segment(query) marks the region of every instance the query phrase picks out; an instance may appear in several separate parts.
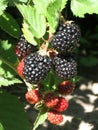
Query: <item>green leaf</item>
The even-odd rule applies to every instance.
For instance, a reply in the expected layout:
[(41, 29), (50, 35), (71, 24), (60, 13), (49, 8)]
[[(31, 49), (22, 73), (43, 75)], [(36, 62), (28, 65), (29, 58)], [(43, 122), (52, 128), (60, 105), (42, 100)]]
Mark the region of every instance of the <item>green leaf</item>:
[(6, 13), (3, 13), (0, 17), (0, 27), (6, 32), (10, 35), (16, 38), (19, 38), (20, 34), (21, 34), (19, 26), (15, 19), (9, 14), (5, 12)]
[(66, 5), (68, 0), (61, 0), (61, 10), (60, 8), (61, 12), (65, 7), (65, 5)]
[(9, 4), (16, 3), (21, 3), (19, 2), (24, 3), (25, 3), (29, 0), (8, 0)]
[[(49, 6), (55, 3), (57, 4), (57, 6), (55, 6), (55, 9), (58, 9), (58, 6), (59, 6), (61, 12), (62, 10), (65, 6), (68, 0), (39, 0), (41, 1), (37, 0), (33, 0), (34, 4), (35, 7), (38, 12), (42, 14), (46, 14), (46, 13), (48, 6)], [(43, 5), (44, 5), (44, 6), (43, 7)]]
[(27, 6), (23, 4), (24, 5), (19, 5), (18, 3), (17, 7), (22, 15), (23, 15), (24, 19), (28, 24), (29, 28), (31, 28), (32, 32), (32, 33), (36, 38), (40, 38), (45, 34), (46, 28), (46, 23), (45, 16), (43, 14), (39, 14), (34, 7), (30, 6)]
[(56, 6), (55, 8), (56, 4), (54, 3), (50, 5), (47, 10), (46, 16), (49, 24), (49, 29), (51, 30), (48, 30), (52, 33), (54, 33), (56, 30), (57, 24), (58, 26), (59, 16), (59, 12), (60, 14), (59, 9), (57, 10)]
[(71, 81), (72, 82), (75, 84), (80, 81), (84, 79), (82, 76), (76, 76), (72, 78)]
[(51, 34), (52, 32), (53, 34), (56, 30), (56, 26), (57, 27), (59, 21), (60, 13), (65, 6), (67, 2), (67, 0), (56, 0), (48, 6), (46, 15), (49, 25)]
[(34, 130), (47, 119), (47, 114), (45, 109), (42, 109), (39, 114), (34, 124), (33, 130)]
[[(42, 14), (46, 14), (47, 8), (49, 5), (49, 4), (54, 2), (56, 0), (39, 0), (41, 1), (37, 0), (33, 0), (34, 4), (35, 7), (38, 13)], [(43, 7), (43, 5), (44, 5), (44, 6)]]
[(73, 13), (75, 16), (84, 17), (86, 13), (87, 14), (88, 13), (89, 14), (93, 14), (94, 13), (98, 14), (98, 0), (72, 0), (71, 3), (71, 9)]
[(27, 3), (29, 1), (27, 0), (8, 0), (9, 7), (10, 6), (15, 6), (16, 3)]
[(8, 41), (0, 41), (0, 86), (4, 85), (2, 86), (6, 86), (16, 83), (21, 83), (21, 80), (20, 80), (14, 77), (18, 74), (17, 73), (15, 67), (17, 63), (17, 58), (14, 51), (12, 47), (12, 44), (8, 43)]
[(0, 122), (0, 130), (4, 130), (4, 128)]
[(7, 2), (8, 4), (7, 0), (1, 0), (0, 3), (0, 15), (2, 15), (7, 6)]
[[(7, 86), (12, 85), (16, 83), (21, 83), (23, 82), (18, 79), (13, 77), (12, 78), (4, 77), (0, 76), (0, 87), (3, 86)], [(8, 75), (7, 74), (7, 76), (8, 76)]]
[(24, 108), (23, 104), (19, 101), (17, 97), (12, 95), (8, 93), (3, 91), (4, 92), (0, 92), (0, 121), (4, 128), (4, 130), (30, 130), (30, 126), (26, 113), (24, 112)]
[(22, 30), (25, 37), (27, 41), (33, 45), (37, 45), (37, 43), (34, 38), (33, 31), (30, 29), (32, 29), (30, 25), (27, 25), (29, 24), (25, 21), (23, 22), (23, 26)]
[(17, 57), (14, 51), (14, 48), (11, 43), (8, 42), (8, 40), (2, 40), (4, 41), (0, 41), (0, 58), (5, 60), (6, 61), (7, 61), (12, 64), (15, 65), (17, 64)]

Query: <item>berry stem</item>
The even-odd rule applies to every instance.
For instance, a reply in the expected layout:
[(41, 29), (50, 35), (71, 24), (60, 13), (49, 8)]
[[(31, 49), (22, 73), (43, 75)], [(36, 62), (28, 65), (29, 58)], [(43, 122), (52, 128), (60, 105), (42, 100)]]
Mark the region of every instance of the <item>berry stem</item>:
[(51, 89), (54, 84), (55, 79), (54, 75), (52, 71), (50, 71), (49, 78), (49, 88)]
[(42, 55), (47, 55), (47, 52), (49, 43), (47, 41), (46, 44), (42, 44), (39, 50), (39, 53)]
[(63, 16), (61, 14), (60, 21), (64, 23), (65, 23), (65, 20)]
[(47, 42), (47, 40), (42, 37), (42, 39), (46, 44)]

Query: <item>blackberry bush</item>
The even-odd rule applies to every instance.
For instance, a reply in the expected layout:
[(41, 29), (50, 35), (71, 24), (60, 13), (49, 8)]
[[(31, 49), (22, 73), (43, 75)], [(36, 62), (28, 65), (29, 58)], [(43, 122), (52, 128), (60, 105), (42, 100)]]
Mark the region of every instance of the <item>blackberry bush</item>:
[(37, 83), (39, 82), (46, 77), (50, 70), (52, 66), (52, 62), (50, 58), (46, 55), (43, 56), (38, 53), (31, 53), (31, 54), (27, 56), (24, 60), (24, 67), (23, 74), (27, 81), (31, 83)]
[(53, 62), (54, 62), (54, 66), (56, 73), (58, 76), (59, 77), (65, 79), (69, 79), (77, 75), (77, 63), (74, 57), (69, 55), (66, 55), (68, 56), (57, 54), (59, 55), (55, 56)]
[[(27, 91), (25, 95), (26, 100), (32, 105), (33, 105), (35, 109), (40, 110), (37, 118), (33, 124), (33, 128), (32, 130), (34, 130), (40, 125), (47, 119), (52, 123), (57, 125), (64, 122), (64, 116), (60, 113), (67, 109), (68, 103), (65, 98), (66, 94), (71, 94), (74, 86), (69, 82), (62, 82), (68, 79), (73, 78), (73, 80), (68, 80), (75, 83), (77, 78), (73, 77), (77, 75), (77, 65), (76, 61), (72, 55), (74, 49), (79, 41), (80, 35), (80, 30), (78, 26), (72, 21), (63, 22), (59, 25), (59, 21), (61, 22), (62, 13), (70, 18), (70, 13), (66, 14), (70, 8), (74, 16), (73, 18), (75, 19), (75, 16), (80, 17), (84, 17), (86, 13), (91, 14), (95, 13), (98, 14), (98, 1), (96, 0), (96, 5), (94, 0), (90, 1), (90, 0), (85, 1), (83, 0), (73, 0), (68, 3), (68, 0), (61, 0), (60, 2), (57, 0), (16, 0), (9, 1), (11, 0), (1, 0), (0, 3), (0, 35), (0, 85), (1, 89), (0, 96), (1, 101), (0, 102), (0, 128), (3, 129), (7, 126), (7, 130), (11, 130), (13, 126), (9, 125), (15, 123), (14, 130), (18, 129), (29, 130), (32, 126), (27, 126), (32, 123), (27, 122), (24, 115), (22, 111), (25, 105), (20, 105), (15, 98), (3, 89), (2, 90), (2, 86), (11, 86), (15, 83), (22, 83), (21, 79), (24, 81), (27, 87)], [(17, 43), (15, 49), (16, 54), (20, 57), (16, 56), (13, 50), (13, 43), (16, 39), (20, 40)], [(43, 48), (45, 56), (40, 54), (42, 53), (38, 53), (42, 45), (42, 44), (46, 45), (45, 49)], [(13, 107), (10, 102), (12, 98), (11, 102), (18, 107)], [(11, 111), (17, 111), (15, 112), (20, 114), (16, 115)], [(11, 108), (10, 110), (4, 107), (6, 103), (6, 107)], [(20, 39), (19, 39), (22, 31), (23, 34)], [(51, 93), (54, 93), (54, 95), (47, 95)], [(72, 5), (66, 8), (68, 4)], [(13, 118), (18, 120), (12, 120), (12, 116)], [(50, 56), (53, 60), (53, 62), (51, 61)], [(89, 35), (87, 32), (85, 36)], [(51, 45), (49, 45), (51, 38)], [(57, 72), (55, 74), (53, 69)], [(28, 112), (28, 105), (26, 109)], [(18, 121), (21, 119), (22, 123)], [(6, 115), (7, 112), (11, 113)], [(61, 98), (63, 94), (64, 98)], [(84, 42), (86, 40), (81, 40)], [(52, 63), (54, 67), (52, 68)], [(56, 74), (59, 76), (57, 78)], [(42, 95), (40, 95), (40, 91)], [(24, 35), (26, 38), (25, 40)], [(58, 26), (60, 27), (56, 28)], [(7, 122), (5, 123), (1, 122)]]
[(23, 35), (21, 35), (21, 36), (16, 44), (15, 48), (15, 52), (18, 57), (22, 58), (29, 54), (33, 51), (34, 51), (35, 48), (32, 44), (28, 43)]

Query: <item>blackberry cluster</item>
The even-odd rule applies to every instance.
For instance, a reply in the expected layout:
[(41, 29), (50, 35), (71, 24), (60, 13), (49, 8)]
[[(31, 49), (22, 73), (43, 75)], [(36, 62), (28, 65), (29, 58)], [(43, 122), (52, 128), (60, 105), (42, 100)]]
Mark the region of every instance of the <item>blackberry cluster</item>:
[(66, 56), (66, 57), (63, 55), (58, 54), (58, 55), (54, 57), (54, 64), (56, 73), (58, 76), (59, 77), (64, 79), (68, 79), (72, 78), (77, 75), (77, 64), (75, 58), (72, 56)]
[[(58, 29), (57, 28), (57, 32), (54, 36), (51, 42), (54, 49), (58, 50), (57, 51), (53, 50), (55, 51), (55, 56), (54, 53), (52, 57), (50, 54), (50, 56), (53, 60), (50, 59), (47, 55), (48, 53), (46, 52), (46, 56), (45, 54), (44, 56), (38, 53), (39, 52), (43, 51), (41, 49), (41, 47), (39, 51), (31, 53), (32, 52), (32, 48), (34, 48), (34, 46), (33, 46), (26, 41), (23, 35), (22, 35), (17, 44), (16, 48), (18, 56), (22, 57), (26, 57), (24, 59), (24, 64), (23, 75), (26, 79), (28, 82), (33, 83), (37, 83), (44, 79), (50, 70), (53, 64), (55, 72), (56, 72), (57, 76), (64, 79), (64, 80), (73, 78), (73, 77), (77, 75), (77, 64), (75, 59), (72, 55), (73, 50), (76, 46), (77, 42), (79, 41), (80, 33), (79, 27), (73, 22), (72, 21), (68, 21), (64, 23), (61, 23)], [(47, 48), (47, 50), (43, 49), (45, 51), (49, 50)], [(17, 69), (20, 70), (22, 69)], [(51, 51), (52, 53), (52, 50)]]
[(27, 56), (24, 60), (24, 67), (23, 74), (27, 81), (31, 83), (37, 83), (39, 82), (46, 77), (52, 66), (52, 61), (49, 57), (45, 55), (43, 56), (37, 53), (31, 53), (31, 54)]
[(57, 31), (57, 32), (53, 38), (51, 42), (53, 48), (57, 50), (59, 52), (63, 52), (67, 53), (68, 51), (68, 53), (73, 51), (75, 47), (76, 47), (78, 42), (79, 42), (80, 34), (80, 30), (78, 26), (73, 22), (69, 21), (70, 22), (62, 23), (61, 23)]
[(21, 35), (21, 36), (15, 47), (15, 51), (17, 56), (21, 58), (22, 58), (31, 53), (32, 50), (34, 50), (34, 46), (29, 43), (28, 43), (23, 35)]

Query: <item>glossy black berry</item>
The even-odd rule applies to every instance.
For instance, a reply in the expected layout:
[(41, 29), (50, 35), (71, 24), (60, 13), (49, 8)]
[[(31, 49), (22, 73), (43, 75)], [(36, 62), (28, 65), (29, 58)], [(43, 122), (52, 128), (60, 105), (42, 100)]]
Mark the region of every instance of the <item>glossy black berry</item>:
[(28, 82), (33, 83), (37, 83), (39, 82), (46, 77), (52, 66), (52, 61), (49, 57), (45, 55), (46, 56), (43, 56), (37, 53), (32, 53), (26, 57), (24, 61), (24, 67), (23, 74)]
[(64, 79), (64, 80), (69, 79), (77, 75), (77, 64), (75, 58), (72, 56), (70, 56), (58, 55), (54, 57), (54, 61), (52, 62), (54, 62), (54, 66), (57, 76)]
[(19, 40), (16, 44), (15, 48), (15, 52), (18, 57), (22, 58), (31, 53), (31, 51), (35, 50), (34, 49), (34, 46), (26, 41), (25, 37), (22, 35), (21, 36)]
[(75, 35), (67, 34), (69, 33), (64, 33), (63, 31), (59, 31), (54, 37), (54, 39), (53, 37), (51, 44), (52, 42), (52, 47), (58, 51), (59, 52), (72, 52), (75, 47), (76, 47), (77, 41), (75, 37)]
[(56, 34), (54, 36), (51, 42), (52, 47), (58, 51), (59, 52), (72, 52), (74, 49), (75, 48), (77, 47), (77, 43), (79, 42), (80, 36), (80, 30), (78, 26), (74, 23), (72, 22), (68, 22), (70, 23), (62, 23), (58, 29)]
[(61, 23), (58, 29), (58, 31), (63, 31), (65, 33), (72, 35), (74, 35), (77, 41), (79, 41), (81, 33), (80, 34), (80, 29), (78, 25), (71, 21), (65, 23)]

